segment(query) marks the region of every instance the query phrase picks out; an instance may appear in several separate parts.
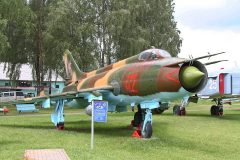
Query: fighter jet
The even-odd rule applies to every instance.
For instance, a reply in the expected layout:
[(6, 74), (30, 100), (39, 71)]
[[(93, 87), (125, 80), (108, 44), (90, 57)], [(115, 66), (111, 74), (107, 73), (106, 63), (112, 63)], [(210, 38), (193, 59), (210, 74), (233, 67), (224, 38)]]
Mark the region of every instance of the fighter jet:
[(212, 73), (208, 78), (207, 84), (206, 85), (200, 92), (196, 94), (195, 98), (208, 99), (209, 99), (215, 102), (217, 104), (211, 106), (210, 112), (212, 116), (222, 116), (223, 114), (223, 104), (230, 104), (233, 102), (239, 102), (240, 94), (240, 87), (239, 89), (240, 83), (239, 79), (240, 77), (240, 73), (238, 72), (227, 71), (221, 70), (222, 71)]
[(133, 122), (134, 126), (141, 126), (141, 136), (144, 138), (150, 138), (153, 132), (152, 125), (152, 110), (158, 108), (164, 107), (171, 101), (198, 92), (206, 85), (208, 74), (204, 64), (203, 64), (197, 60), (217, 55), (222, 53), (210, 54), (196, 58), (187, 59), (183, 58), (173, 57), (166, 51), (162, 49), (154, 49), (156, 48), (146, 50), (136, 55), (99, 69), (86, 73), (81, 71), (71, 54), (70, 51), (66, 50), (63, 57), (67, 75), (69, 79), (66, 84), (66, 86), (61, 94), (51, 95), (47, 96), (43, 95), (39, 97), (29, 98), (16, 102), (17, 103), (30, 103), (41, 102), (45, 107), (48, 106), (50, 101), (56, 101), (56, 106), (55, 111), (51, 116), (52, 121), (58, 129), (64, 129), (64, 102), (71, 106), (76, 106), (84, 108), (87, 107), (88, 113), (91, 113), (91, 105), (88, 105), (94, 100), (104, 100), (108, 101), (108, 112), (116, 112), (114, 111), (122, 112), (127, 111), (127, 106), (138, 106), (138, 111), (135, 113)]

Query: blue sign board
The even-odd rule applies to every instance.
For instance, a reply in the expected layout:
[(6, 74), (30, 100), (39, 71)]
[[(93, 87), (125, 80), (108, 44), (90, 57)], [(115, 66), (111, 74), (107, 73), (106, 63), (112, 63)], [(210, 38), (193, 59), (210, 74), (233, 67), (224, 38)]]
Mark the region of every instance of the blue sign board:
[(107, 118), (108, 106), (108, 102), (106, 101), (93, 101), (93, 108), (94, 122), (107, 122)]

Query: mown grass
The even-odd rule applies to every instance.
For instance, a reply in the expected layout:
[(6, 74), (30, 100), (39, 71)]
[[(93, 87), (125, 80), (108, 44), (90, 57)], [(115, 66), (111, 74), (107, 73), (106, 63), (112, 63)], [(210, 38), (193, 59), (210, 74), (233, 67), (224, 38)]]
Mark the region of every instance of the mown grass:
[(30, 149), (64, 148), (69, 157), (73, 160), (88, 159), (118, 159), (122, 160), (135, 159), (189, 159), (240, 159), (239, 149), (240, 147), (240, 106), (236, 105), (225, 107), (225, 115), (222, 117), (210, 117), (209, 114), (210, 103), (203, 102), (197, 105), (191, 104), (187, 109), (187, 116), (181, 117), (173, 116), (170, 109), (161, 115), (153, 115), (153, 136), (150, 140), (131, 138), (133, 130), (129, 128), (129, 124), (133, 117), (133, 112), (121, 113), (108, 113), (108, 123), (95, 123), (95, 141), (93, 150), (90, 149), (90, 142), (91, 126), (90, 117), (84, 114), (80, 114), (80, 110), (74, 109), (66, 109), (65, 124), (65, 131), (60, 131), (56, 130), (51, 122), (49, 113), (53, 109), (42, 110), (38, 113), (30, 113), (18, 114), (11, 108), (12, 112), (6, 116), (0, 116), (0, 159), (18, 160), (23, 158), (24, 150)]

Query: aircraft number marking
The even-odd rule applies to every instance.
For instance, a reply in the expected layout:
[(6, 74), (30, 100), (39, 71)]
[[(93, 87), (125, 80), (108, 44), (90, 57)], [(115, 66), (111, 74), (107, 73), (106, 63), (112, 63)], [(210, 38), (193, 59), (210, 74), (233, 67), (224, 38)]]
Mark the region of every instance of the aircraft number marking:
[(217, 89), (217, 85), (216, 80), (212, 79), (210, 79), (210, 83), (209, 88), (210, 90), (214, 90)]
[(135, 87), (136, 87), (137, 77), (138, 77), (137, 73), (135, 73), (127, 75), (127, 78), (125, 84), (125, 89), (130, 92), (135, 94), (139, 92), (138, 91)]

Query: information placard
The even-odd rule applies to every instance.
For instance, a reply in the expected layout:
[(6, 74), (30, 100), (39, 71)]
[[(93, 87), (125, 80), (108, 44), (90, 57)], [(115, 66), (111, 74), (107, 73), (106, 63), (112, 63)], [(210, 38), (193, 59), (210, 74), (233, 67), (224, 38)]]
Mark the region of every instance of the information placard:
[(93, 101), (93, 110), (94, 122), (107, 122), (107, 118), (108, 106), (108, 102), (106, 101)]

